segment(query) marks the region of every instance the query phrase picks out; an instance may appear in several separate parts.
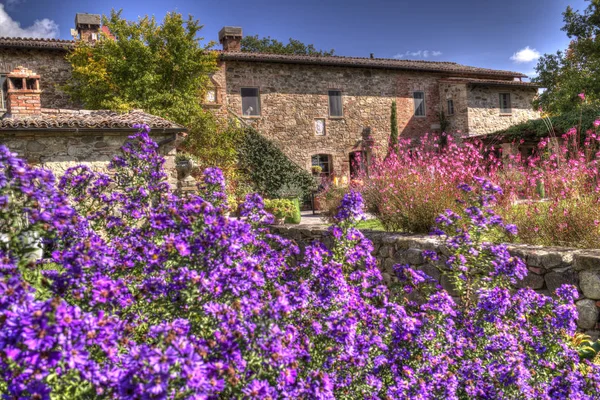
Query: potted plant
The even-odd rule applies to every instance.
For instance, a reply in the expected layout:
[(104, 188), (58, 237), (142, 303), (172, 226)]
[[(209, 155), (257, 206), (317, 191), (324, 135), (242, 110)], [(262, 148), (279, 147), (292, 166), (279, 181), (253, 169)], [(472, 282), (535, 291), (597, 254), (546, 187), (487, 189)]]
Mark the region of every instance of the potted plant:
[(313, 165), (311, 168), (311, 171), (314, 176), (320, 176), (320, 175), (322, 172), (322, 167), (317, 165)]
[(286, 199), (266, 199), (265, 202), (265, 210), (273, 215), (275, 219), (275, 224), (279, 225), (284, 223), (286, 218), (293, 216), (295, 211), (295, 207), (294, 203), (290, 200)]

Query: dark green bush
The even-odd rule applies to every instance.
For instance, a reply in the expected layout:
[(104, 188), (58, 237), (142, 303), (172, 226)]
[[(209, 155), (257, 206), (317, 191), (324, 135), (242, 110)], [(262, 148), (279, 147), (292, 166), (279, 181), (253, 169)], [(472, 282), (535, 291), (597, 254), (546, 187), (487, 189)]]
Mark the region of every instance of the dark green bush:
[(246, 172), (255, 187), (255, 190), (264, 196), (274, 198), (278, 197), (280, 189), (286, 186), (294, 186), (300, 188), (304, 194), (307, 194), (315, 188), (315, 181), (312, 175), (301, 167), (292, 161), (274, 144), (255, 130), (251, 128), (245, 128), (243, 139), (239, 145), (238, 154), (240, 168)]
[[(551, 124), (557, 136), (561, 136), (573, 127), (579, 127), (581, 117), (581, 127), (583, 132), (594, 128), (593, 123), (600, 115), (600, 109), (588, 107), (581, 112), (577, 110), (550, 117)], [(495, 132), (494, 135), (502, 135), (510, 139), (518, 139), (524, 136), (545, 137), (549, 136), (548, 124), (542, 119), (529, 120), (530, 121), (512, 126), (504, 130)]]

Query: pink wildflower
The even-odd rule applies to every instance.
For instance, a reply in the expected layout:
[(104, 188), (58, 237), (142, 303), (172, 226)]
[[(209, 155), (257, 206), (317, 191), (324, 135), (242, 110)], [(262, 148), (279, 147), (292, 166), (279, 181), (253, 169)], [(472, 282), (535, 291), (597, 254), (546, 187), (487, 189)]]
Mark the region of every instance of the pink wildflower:
[(585, 93), (581, 92), (583, 93), (580, 93), (578, 94), (579, 98), (583, 101), (585, 101)]

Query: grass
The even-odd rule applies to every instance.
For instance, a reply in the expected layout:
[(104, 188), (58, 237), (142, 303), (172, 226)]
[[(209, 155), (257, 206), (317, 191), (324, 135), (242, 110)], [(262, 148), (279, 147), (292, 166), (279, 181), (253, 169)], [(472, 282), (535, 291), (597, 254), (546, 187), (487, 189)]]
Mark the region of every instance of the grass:
[(357, 228), (360, 229), (370, 230), (383, 231), (385, 230), (382, 224), (378, 219), (375, 218), (371, 219), (365, 220), (358, 223)]

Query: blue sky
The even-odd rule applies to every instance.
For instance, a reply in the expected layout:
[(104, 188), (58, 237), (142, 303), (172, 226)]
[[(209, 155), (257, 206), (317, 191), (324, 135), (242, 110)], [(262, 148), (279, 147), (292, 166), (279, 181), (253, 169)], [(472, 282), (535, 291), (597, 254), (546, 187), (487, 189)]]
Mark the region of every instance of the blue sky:
[[(477, 0), (426, 0), (416, 1), (347, 0), (343, 1), (321, 0), (290, 1), (280, 0), (221, 0), (217, 1), (189, 0), (117, 0), (107, 1), (73, 0), (51, 1), (29, 0), (0, 0), (0, 36), (19, 34), (24, 35), (51, 36), (69, 39), (75, 13), (80, 12), (108, 14), (111, 8), (122, 9), (124, 18), (135, 19), (141, 15), (149, 14), (161, 19), (167, 11), (175, 10), (184, 14), (191, 14), (205, 25), (203, 36), (208, 40), (217, 41), (219, 28), (226, 25), (243, 26), (244, 34), (268, 36), (284, 41), (291, 37), (324, 49), (335, 49), (337, 55), (368, 57), (371, 52), (377, 57), (451, 61), (482, 67), (513, 70), (529, 74), (533, 73), (537, 53), (552, 53), (567, 46), (568, 38), (562, 30), (562, 13), (568, 5), (583, 11), (589, 2), (582, 0), (507, 0), (499, 1)], [(514, 57), (515, 53), (530, 48)]]

